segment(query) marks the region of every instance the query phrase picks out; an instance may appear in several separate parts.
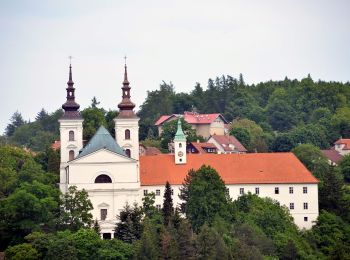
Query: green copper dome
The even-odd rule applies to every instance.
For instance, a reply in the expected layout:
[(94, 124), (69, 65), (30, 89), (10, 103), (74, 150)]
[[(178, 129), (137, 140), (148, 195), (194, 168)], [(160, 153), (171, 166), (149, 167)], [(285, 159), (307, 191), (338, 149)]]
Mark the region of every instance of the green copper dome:
[(185, 142), (186, 142), (186, 137), (182, 129), (182, 126), (181, 121), (182, 120), (178, 119), (177, 127), (177, 131), (175, 135), (174, 141)]
[(101, 125), (95, 134), (91, 139), (88, 144), (84, 147), (76, 158), (80, 158), (84, 156), (92, 153), (101, 149), (105, 149), (118, 154), (125, 156), (127, 156), (123, 150), (116, 142), (112, 136), (110, 134), (105, 127), (102, 126)]

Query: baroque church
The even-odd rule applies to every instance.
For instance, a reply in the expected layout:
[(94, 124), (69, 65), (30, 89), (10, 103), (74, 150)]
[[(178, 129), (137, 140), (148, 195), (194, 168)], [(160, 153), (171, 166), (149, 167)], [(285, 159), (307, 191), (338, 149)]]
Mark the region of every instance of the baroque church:
[(142, 203), (142, 197), (153, 191), (156, 196), (155, 202), (157, 209), (161, 208), (166, 181), (172, 185), (174, 207), (181, 202), (178, 196), (184, 179), (190, 169), (198, 170), (203, 164), (212, 166), (219, 174), (226, 184), (230, 197), (236, 200), (240, 195), (250, 192), (262, 197), (270, 197), (288, 208), (297, 226), (301, 229), (307, 229), (311, 228), (319, 213), (318, 204), (318, 181), (292, 153), (211, 154), (186, 154), (186, 137), (182, 130), (181, 121), (178, 119), (178, 127), (174, 140), (174, 153), (145, 156), (139, 156), (139, 133), (138, 118), (134, 111), (135, 105), (131, 100), (131, 90), (127, 72), (127, 66), (124, 67), (124, 80), (122, 84), (122, 99), (118, 106), (120, 114), (114, 119), (115, 125), (115, 140), (103, 125), (83, 148), (83, 119), (79, 111), (79, 105), (75, 100), (75, 90), (72, 78), (72, 68), (70, 64), (66, 101), (62, 106), (64, 113), (59, 121), (60, 127), (61, 156), (60, 171), (60, 189), (64, 194), (70, 186), (75, 186), (80, 190), (85, 188), (93, 205), (93, 218), (98, 220), (103, 238), (113, 238), (117, 216), (126, 204)]

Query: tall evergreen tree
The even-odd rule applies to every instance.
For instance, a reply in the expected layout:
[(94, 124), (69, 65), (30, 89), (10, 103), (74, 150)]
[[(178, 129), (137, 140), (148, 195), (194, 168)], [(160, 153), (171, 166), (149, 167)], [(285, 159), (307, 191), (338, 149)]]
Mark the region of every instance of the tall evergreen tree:
[(168, 181), (167, 180), (165, 187), (164, 198), (162, 211), (164, 220), (164, 224), (167, 225), (169, 224), (169, 220), (170, 220), (174, 212), (172, 196), (172, 190), (170, 185)]

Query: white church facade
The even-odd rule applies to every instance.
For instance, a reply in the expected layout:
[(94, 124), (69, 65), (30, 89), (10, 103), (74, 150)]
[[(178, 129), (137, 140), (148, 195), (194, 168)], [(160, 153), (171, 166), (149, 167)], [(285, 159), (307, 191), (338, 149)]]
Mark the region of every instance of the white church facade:
[(86, 190), (93, 205), (93, 218), (98, 220), (101, 228), (101, 232), (105, 238), (113, 237), (117, 216), (126, 204), (141, 203), (143, 196), (150, 192), (154, 192), (156, 196), (156, 206), (160, 208), (163, 201), (164, 187), (167, 180), (172, 185), (174, 206), (180, 203), (179, 195), (182, 182), (190, 169), (198, 169), (204, 164), (212, 166), (220, 175), (226, 184), (232, 199), (249, 192), (264, 197), (270, 197), (289, 208), (296, 224), (300, 228), (310, 229), (318, 216), (318, 181), (292, 153), (219, 154), (186, 154), (186, 138), (183, 132), (179, 121), (177, 133), (174, 138), (175, 153), (149, 156), (139, 156), (139, 119), (134, 112), (135, 104), (131, 102), (129, 81), (127, 75), (127, 69), (125, 65), (124, 79), (122, 89), (122, 100), (119, 104), (119, 114), (115, 119), (115, 140), (102, 125), (84, 148), (83, 145), (83, 120), (79, 112), (79, 106), (75, 101), (75, 90), (70, 66), (67, 94), (67, 100), (62, 106), (65, 112), (59, 121), (60, 125), (61, 156), (60, 173), (60, 189), (64, 194), (70, 185)]

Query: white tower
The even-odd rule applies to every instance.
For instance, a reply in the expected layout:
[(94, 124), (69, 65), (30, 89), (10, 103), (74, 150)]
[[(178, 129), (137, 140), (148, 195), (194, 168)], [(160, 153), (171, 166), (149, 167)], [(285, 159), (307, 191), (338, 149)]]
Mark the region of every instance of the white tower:
[(73, 87), (74, 83), (72, 80), (72, 68), (70, 64), (69, 71), (69, 80), (67, 83), (68, 87), (66, 88), (67, 94), (67, 100), (62, 106), (65, 112), (63, 116), (59, 119), (60, 127), (60, 152), (61, 156), (60, 169), (60, 181), (61, 191), (66, 191), (69, 180), (69, 175), (67, 171), (67, 162), (72, 160), (79, 154), (79, 150), (83, 148), (83, 120), (80, 114), (79, 109), (80, 105), (75, 102), (75, 88)]
[(175, 163), (176, 164), (186, 164), (187, 159), (186, 156), (186, 137), (182, 129), (181, 120), (182, 119), (178, 119), (177, 131), (175, 135), (174, 142)]
[(120, 147), (122, 147), (127, 155), (135, 160), (139, 160), (139, 127), (138, 123), (139, 119), (136, 115), (133, 110), (135, 105), (130, 99), (130, 88), (128, 79), (127, 74), (127, 67), (125, 63), (125, 68), (123, 85), (122, 90), (122, 101), (118, 104), (119, 110), (120, 108), (119, 115), (114, 119), (115, 123), (115, 129), (116, 141)]

